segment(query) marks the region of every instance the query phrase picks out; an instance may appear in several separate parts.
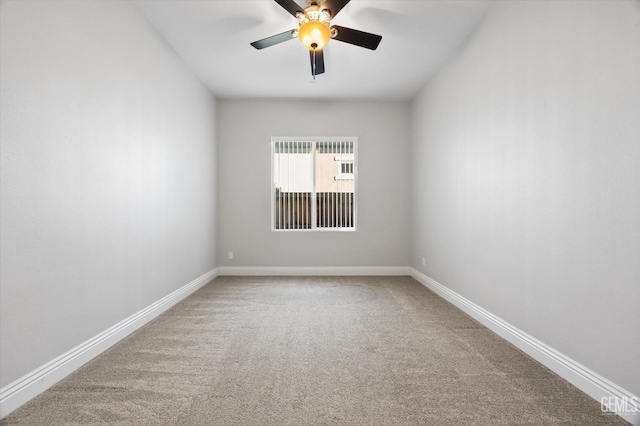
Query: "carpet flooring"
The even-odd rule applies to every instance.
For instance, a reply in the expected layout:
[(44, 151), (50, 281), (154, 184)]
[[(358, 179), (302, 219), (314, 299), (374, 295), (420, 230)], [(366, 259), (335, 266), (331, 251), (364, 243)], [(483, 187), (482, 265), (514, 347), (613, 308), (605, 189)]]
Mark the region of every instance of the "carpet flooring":
[(425, 425), (612, 425), (628, 423), (614, 415), (602, 413), (598, 403), (409, 277), (219, 277), (188, 298), (125, 339), (1, 421), (2, 425)]

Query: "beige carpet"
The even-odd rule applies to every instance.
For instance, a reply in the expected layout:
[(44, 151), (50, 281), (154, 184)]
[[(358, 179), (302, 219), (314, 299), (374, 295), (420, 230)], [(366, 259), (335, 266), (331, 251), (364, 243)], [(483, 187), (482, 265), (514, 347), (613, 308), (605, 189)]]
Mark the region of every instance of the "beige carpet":
[(409, 277), (219, 277), (190, 297), (3, 420), (1, 425), (63, 425), (67, 424), (152, 425), (504, 425), (574, 425), (627, 424), (617, 416), (602, 414), (599, 404), (437, 296)]

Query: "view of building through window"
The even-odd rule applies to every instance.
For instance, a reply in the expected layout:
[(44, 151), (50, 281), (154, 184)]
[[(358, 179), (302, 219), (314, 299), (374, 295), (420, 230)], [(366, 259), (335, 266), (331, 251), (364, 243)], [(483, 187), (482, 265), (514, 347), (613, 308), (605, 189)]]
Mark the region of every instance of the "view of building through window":
[(345, 230), (355, 230), (356, 214), (356, 169), (357, 138), (272, 138), (272, 230), (318, 230), (322, 229)]

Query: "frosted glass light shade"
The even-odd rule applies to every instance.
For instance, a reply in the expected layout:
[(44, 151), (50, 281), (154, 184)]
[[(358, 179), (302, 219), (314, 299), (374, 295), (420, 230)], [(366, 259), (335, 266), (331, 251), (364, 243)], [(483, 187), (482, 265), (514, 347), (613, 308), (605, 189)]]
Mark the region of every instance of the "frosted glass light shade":
[(309, 50), (322, 49), (328, 42), (330, 40), (331, 34), (330, 30), (327, 24), (317, 21), (312, 20), (301, 24), (298, 31), (298, 36), (301, 41)]

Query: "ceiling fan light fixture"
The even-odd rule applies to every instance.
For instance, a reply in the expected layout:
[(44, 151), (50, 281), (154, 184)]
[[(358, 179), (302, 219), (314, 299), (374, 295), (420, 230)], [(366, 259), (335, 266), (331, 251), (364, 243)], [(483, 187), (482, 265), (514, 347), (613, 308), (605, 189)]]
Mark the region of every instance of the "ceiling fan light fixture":
[(310, 20), (301, 24), (298, 30), (298, 36), (303, 45), (310, 50), (321, 49), (327, 44), (331, 37), (331, 31), (329, 27), (326, 23), (314, 20)]
[(325, 73), (324, 53), (323, 49), (332, 38), (338, 41), (373, 50), (377, 48), (382, 38), (378, 35), (335, 25), (331, 26), (331, 21), (351, 0), (306, 0), (307, 7), (301, 9), (300, 0), (273, 0), (295, 18), (298, 22), (298, 28), (290, 30), (250, 43), (255, 48), (259, 50), (284, 42), (293, 38), (298, 38), (309, 51), (312, 75), (314, 79), (318, 75)]

